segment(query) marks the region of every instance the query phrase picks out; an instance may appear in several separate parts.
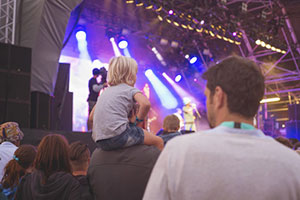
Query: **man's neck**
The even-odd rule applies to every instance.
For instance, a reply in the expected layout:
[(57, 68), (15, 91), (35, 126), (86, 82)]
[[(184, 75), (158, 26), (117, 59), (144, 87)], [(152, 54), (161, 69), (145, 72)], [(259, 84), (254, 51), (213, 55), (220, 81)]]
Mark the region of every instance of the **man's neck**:
[(81, 171), (73, 171), (72, 175), (73, 173), (73, 176), (80, 176), (81, 175), (86, 176), (87, 175), (87, 171), (83, 171), (85, 170)]
[(216, 124), (217, 124), (217, 126), (226, 121), (231, 121), (240, 123), (244, 123), (248, 124), (253, 125), (253, 118), (246, 118), (238, 114), (229, 114), (225, 116), (218, 120)]

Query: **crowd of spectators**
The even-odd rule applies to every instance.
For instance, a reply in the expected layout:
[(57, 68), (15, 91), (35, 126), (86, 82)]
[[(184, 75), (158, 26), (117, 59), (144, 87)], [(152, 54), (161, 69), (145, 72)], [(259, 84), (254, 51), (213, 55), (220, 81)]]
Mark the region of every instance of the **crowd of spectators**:
[(104, 200), (127, 199), (134, 200), (143, 199), (148, 200), (171, 199), (226, 199), (230, 200), (247, 199), (269, 199), (276, 200), (282, 199), (295, 200), (300, 199), (300, 157), (297, 153), (300, 149), (300, 142), (296, 139), (288, 139), (283, 137), (273, 138), (268, 136), (253, 126), (253, 118), (257, 112), (259, 104), (264, 94), (264, 78), (258, 66), (252, 61), (235, 56), (227, 58), (218, 64), (209, 68), (202, 76), (207, 82), (205, 91), (207, 111), (207, 116), (211, 129), (206, 131), (183, 135), (180, 131), (180, 119), (174, 115), (165, 116), (162, 133), (157, 136), (143, 129), (145, 116), (149, 110), (149, 103), (138, 89), (134, 88), (137, 70), (135, 61), (130, 58), (122, 57), (113, 58), (109, 64), (108, 81), (108, 86), (98, 99), (91, 113), (89, 123), (93, 130), (93, 138), (98, 147), (91, 153), (87, 145), (80, 141), (70, 144), (64, 136), (56, 134), (50, 134), (44, 137), (37, 147), (30, 145), (19, 145), (24, 135), (16, 122), (10, 122), (0, 125), (0, 199), (45, 199), (58, 200), (68, 199), (72, 200), (81, 199), (87, 200), (94, 199)]

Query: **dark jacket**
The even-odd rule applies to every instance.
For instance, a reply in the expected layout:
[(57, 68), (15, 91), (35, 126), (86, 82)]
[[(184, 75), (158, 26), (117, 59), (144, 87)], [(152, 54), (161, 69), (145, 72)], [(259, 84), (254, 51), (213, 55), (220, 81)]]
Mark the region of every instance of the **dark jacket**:
[(81, 187), (80, 192), (81, 200), (92, 200), (94, 199), (92, 194), (91, 191), (87, 177), (88, 176), (80, 175), (79, 176), (75, 176), (75, 177), (79, 182)]
[(45, 184), (42, 183), (42, 171), (36, 171), (26, 175), (22, 178), (20, 183), (17, 189), (15, 200), (25, 200), (29, 199), (34, 200), (75, 200), (80, 199), (80, 185), (78, 181), (69, 173), (63, 172), (58, 172), (51, 175), (47, 180)]
[(155, 146), (136, 145), (131, 147), (110, 151), (105, 151), (98, 149), (95, 150), (92, 155), (90, 165), (88, 171), (88, 179), (95, 199), (104, 200), (141, 200), (143, 196), (145, 189), (153, 167), (159, 155), (160, 152)]

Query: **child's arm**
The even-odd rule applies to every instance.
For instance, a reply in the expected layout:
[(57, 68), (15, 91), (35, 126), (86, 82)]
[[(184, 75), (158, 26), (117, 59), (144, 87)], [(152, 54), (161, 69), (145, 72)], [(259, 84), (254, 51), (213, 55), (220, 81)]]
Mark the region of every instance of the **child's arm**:
[(151, 106), (150, 101), (141, 93), (139, 92), (134, 95), (134, 97), (135, 101), (140, 105), (139, 110), (137, 114), (138, 119), (144, 119), (147, 115), (149, 111)]

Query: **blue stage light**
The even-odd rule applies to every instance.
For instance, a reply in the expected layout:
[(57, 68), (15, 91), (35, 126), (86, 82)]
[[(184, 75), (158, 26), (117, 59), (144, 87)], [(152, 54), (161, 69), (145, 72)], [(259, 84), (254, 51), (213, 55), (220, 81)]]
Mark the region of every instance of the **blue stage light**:
[(83, 31), (78, 31), (76, 34), (76, 38), (79, 42), (80, 41), (86, 40), (86, 33)]
[(153, 75), (153, 71), (150, 69), (149, 69), (145, 71), (145, 75), (148, 77), (152, 75)]
[(148, 79), (153, 87), (161, 102), (164, 107), (168, 109), (173, 109), (177, 107), (178, 105), (178, 103), (175, 97), (156, 75), (155, 75), (151, 69), (149, 69), (145, 71), (145, 74)]
[(194, 64), (197, 60), (197, 57), (195, 56), (190, 59), (190, 64)]
[(180, 74), (175, 77), (175, 82), (179, 82), (182, 78), (182, 76)]
[(125, 40), (121, 40), (118, 44), (118, 45), (120, 49), (124, 49), (127, 48), (128, 44), (129, 43)]

